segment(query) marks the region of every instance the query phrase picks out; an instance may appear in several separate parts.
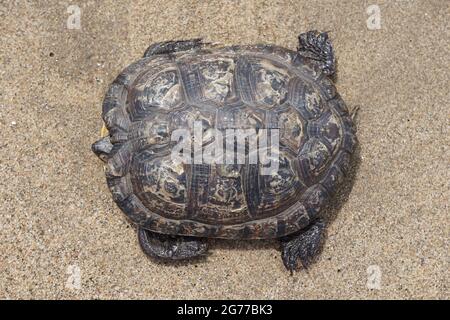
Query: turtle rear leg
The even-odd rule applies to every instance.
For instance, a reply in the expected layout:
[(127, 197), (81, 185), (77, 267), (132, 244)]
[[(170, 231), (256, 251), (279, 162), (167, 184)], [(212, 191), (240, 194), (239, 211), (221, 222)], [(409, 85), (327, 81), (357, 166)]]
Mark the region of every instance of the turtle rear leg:
[(139, 227), (138, 232), (138, 239), (141, 247), (146, 254), (152, 257), (161, 259), (172, 260), (178, 260), (187, 259), (206, 254), (208, 248), (206, 240), (207, 239), (195, 237), (179, 236), (174, 236), (156, 233)]
[(194, 38), (196, 39), (182, 40), (178, 40), (161, 42), (150, 45), (144, 53), (144, 57), (149, 57), (155, 55), (172, 53), (182, 51), (190, 50), (195, 48), (199, 48), (208, 43), (203, 43), (201, 38)]
[(322, 236), (325, 224), (322, 220), (318, 219), (315, 222), (299, 232), (285, 237), (281, 239), (282, 259), (285, 266), (291, 273), (298, 268), (299, 261), (303, 268), (307, 268), (319, 251)]
[(298, 53), (302, 56), (310, 59), (319, 65), (325, 74), (330, 75), (335, 73), (336, 66), (334, 52), (331, 42), (328, 37), (327, 32), (320, 32), (316, 30), (312, 30), (305, 33), (300, 34), (298, 38), (299, 42)]

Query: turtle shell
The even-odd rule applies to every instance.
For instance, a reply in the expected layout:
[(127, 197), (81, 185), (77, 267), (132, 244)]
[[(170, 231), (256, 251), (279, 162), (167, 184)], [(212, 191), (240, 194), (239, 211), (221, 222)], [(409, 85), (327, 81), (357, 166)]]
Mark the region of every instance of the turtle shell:
[[(126, 68), (111, 85), (103, 103), (103, 118), (114, 146), (107, 161), (106, 172), (108, 185), (117, 204), (133, 222), (151, 231), (167, 234), (224, 238), (276, 238), (292, 233), (307, 226), (317, 215), (327, 199), (333, 194), (347, 170), (356, 141), (352, 121), (345, 104), (337, 92), (331, 78), (293, 51), (270, 45), (224, 47), (159, 55), (143, 58)], [(240, 164), (187, 164), (174, 161), (170, 155), (176, 143), (171, 138), (175, 129), (193, 130), (194, 123), (202, 122), (202, 145), (203, 151), (209, 143), (207, 135), (209, 129), (279, 129), (278, 171), (262, 175), (262, 164), (251, 164), (247, 161)]]

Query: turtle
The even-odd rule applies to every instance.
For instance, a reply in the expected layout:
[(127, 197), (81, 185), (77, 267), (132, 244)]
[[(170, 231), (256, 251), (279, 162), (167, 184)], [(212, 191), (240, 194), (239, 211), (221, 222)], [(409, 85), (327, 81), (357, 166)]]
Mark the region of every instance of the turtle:
[[(333, 48), (327, 32), (312, 30), (299, 35), (297, 51), (271, 44), (221, 46), (204, 41), (200, 38), (159, 42), (148, 47), (143, 57), (123, 70), (109, 87), (102, 105), (104, 128), (101, 139), (92, 145), (93, 152), (104, 162), (107, 184), (116, 204), (137, 227), (138, 241), (143, 251), (153, 259), (180, 260), (206, 256), (209, 238), (244, 240), (259, 239), (279, 239), (282, 262), (290, 272), (309, 266), (320, 251), (326, 224), (321, 210), (333, 196), (349, 170), (351, 157), (357, 144), (356, 131), (352, 115), (335, 87), (336, 62)], [(262, 156), (250, 157), (252, 150), (247, 143), (237, 151), (237, 142), (243, 130), (251, 130), (261, 137), (271, 130), (273, 140), (262, 146), (276, 149), (270, 157), (277, 168), (268, 172)], [(227, 151), (234, 151), (241, 156), (232, 156), (226, 162), (220, 153), (210, 161), (179, 161), (175, 149), (191, 138), (200, 147), (181, 152), (188, 159), (203, 154), (210, 145), (221, 146), (226, 142), (210, 132), (221, 132), (230, 139)], [(200, 123), (200, 134), (192, 133)], [(186, 133), (183, 138), (176, 135), (180, 130)]]

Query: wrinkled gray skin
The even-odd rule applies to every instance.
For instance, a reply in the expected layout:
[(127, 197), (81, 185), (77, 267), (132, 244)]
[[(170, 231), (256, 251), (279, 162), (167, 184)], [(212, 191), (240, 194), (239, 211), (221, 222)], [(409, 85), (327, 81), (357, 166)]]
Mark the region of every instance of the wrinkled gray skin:
[(195, 39), (186, 40), (172, 41), (167, 41), (153, 44), (149, 47), (147, 49), (144, 54), (144, 57), (147, 57), (159, 54), (169, 54), (175, 52), (188, 50), (200, 47), (205, 44), (200, 37)]
[(112, 150), (113, 146), (108, 135), (105, 137), (99, 140), (92, 145), (92, 150), (102, 161), (106, 161), (108, 156)]
[(290, 235), (281, 239), (282, 259), (285, 266), (289, 271), (297, 270), (299, 261), (303, 268), (307, 268), (310, 264), (320, 248), (321, 237), (325, 226), (324, 222), (320, 219), (317, 219), (314, 223), (294, 235)]
[[(138, 234), (139, 242), (144, 252), (152, 257), (165, 260), (178, 260), (191, 258), (205, 254), (207, 250), (206, 238), (167, 235), (156, 233), (139, 227)], [(296, 270), (300, 265), (306, 268), (317, 254), (319, 250), (321, 239), (325, 225), (323, 221), (318, 218), (307, 227), (292, 235), (286, 236), (280, 239), (281, 243), (282, 259), (287, 269), (291, 271)], [(326, 75), (332, 75), (335, 71), (335, 60), (333, 50), (330, 42), (326, 33), (322, 33), (315, 31), (310, 31), (299, 36), (299, 44), (298, 51), (299, 55), (311, 59), (316, 62)], [(169, 54), (174, 52), (194, 49), (199, 48), (205, 44), (199, 39), (194, 39), (190, 40), (170, 41), (153, 44), (146, 50), (144, 57), (162, 54)], [(111, 152), (112, 146), (108, 136), (93, 144), (92, 149), (102, 160)]]
[(205, 238), (201, 238), (180, 236), (176, 236), (154, 233), (139, 227), (138, 234), (138, 240), (144, 252), (150, 256), (156, 258), (165, 258), (171, 260), (181, 260), (191, 258), (205, 254), (208, 248)]

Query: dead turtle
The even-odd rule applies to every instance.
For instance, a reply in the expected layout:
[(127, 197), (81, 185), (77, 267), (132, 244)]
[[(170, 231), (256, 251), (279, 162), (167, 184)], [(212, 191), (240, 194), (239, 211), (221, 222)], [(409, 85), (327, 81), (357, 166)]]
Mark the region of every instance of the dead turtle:
[[(141, 59), (127, 67), (112, 83), (104, 99), (102, 116), (106, 127), (102, 138), (92, 145), (92, 149), (105, 163), (107, 184), (117, 205), (138, 228), (138, 238), (143, 251), (150, 256), (163, 259), (185, 259), (206, 254), (208, 238), (239, 239), (280, 239), (283, 264), (291, 271), (301, 265), (306, 267), (317, 253), (325, 224), (319, 214), (325, 203), (335, 192), (348, 169), (350, 158), (356, 144), (355, 129), (347, 107), (334, 86), (335, 59), (331, 43), (326, 32), (310, 31), (300, 35), (297, 52), (268, 44), (220, 47), (203, 42), (199, 39), (163, 42), (151, 45)], [(179, 162), (172, 152), (183, 138), (173, 138), (180, 129), (188, 132), (187, 136), (201, 147), (184, 153), (195, 158), (213, 144), (220, 146), (223, 142), (210, 132), (226, 132), (225, 136), (230, 137), (229, 129), (235, 129), (229, 149), (237, 152), (236, 142), (243, 130), (254, 130), (258, 134), (266, 129), (278, 132), (277, 170), (263, 175), (264, 162), (250, 162), (250, 146), (240, 149), (242, 157), (239, 163), (235, 155), (226, 161), (218, 156), (208, 162), (203, 161)], [(192, 134), (197, 122), (202, 124), (200, 135)], [(272, 148), (275, 144), (265, 144)]]

